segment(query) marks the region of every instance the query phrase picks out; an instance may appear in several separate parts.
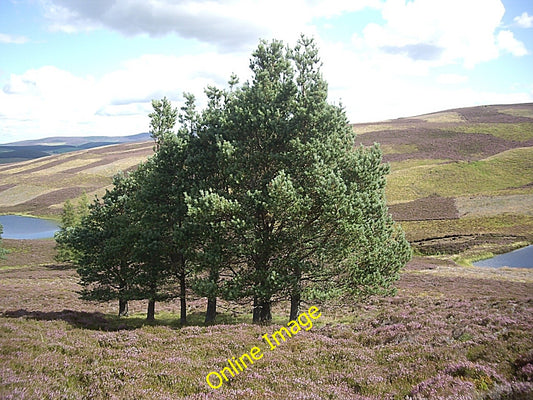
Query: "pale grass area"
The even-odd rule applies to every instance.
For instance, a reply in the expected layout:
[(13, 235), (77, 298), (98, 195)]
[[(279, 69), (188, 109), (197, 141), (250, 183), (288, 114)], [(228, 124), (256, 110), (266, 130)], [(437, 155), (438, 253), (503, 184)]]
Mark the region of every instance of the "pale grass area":
[(456, 198), (456, 206), (459, 211), (460, 218), (467, 215), (483, 216), (496, 215), (506, 213), (533, 215), (533, 194), (516, 194), (514, 195), (486, 196), (478, 196), (474, 197), (470, 196), (466, 197), (460, 197)]
[(521, 142), (527, 141), (533, 138), (533, 123), (529, 122), (522, 122), (518, 123), (472, 123), (448, 126), (446, 129), (454, 132), (476, 134), (488, 134), (499, 138)]
[(402, 145), (381, 145), (381, 148), (384, 155), (393, 154), (398, 154), (415, 153), (419, 150), (416, 144), (404, 144)]
[(71, 159), (60, 164), (37, 171), (31, 173), (37, 176), (47, 176), (51, 174), (61, 173), (65, 171), (73, 168), (82, 167), (89, 164), (100, 161), (103, 157), (91, 157), (86, 154), (80, 154), (80, 156), (75, 159)]
[(86, 174), (91, 174), (95, 175), (111, 177), (119, 172), (138, 165), (142, 161), (146, 160), (146, 157), (131, 157), (118, 160), (111, 163), (90, 168), (81, 171), (81, 173)]
[(42, 166), (52, 161), (52, 158), (58, 156), (49, 156), (41, 158), (36, 160), (20, 161), (22, 162), (11, 163), (0, 165), (0, 176), (4, 179), (8, 176), (22, 172), (27, 171), (25, 170), (31, 169)]
[(8, 206), (17, 205), (26, 202), (35, 198), (41, 195), (54, 191), (56, 189), (41, 186), (29, 185), (18, 185), (9, 189), (0, 192), (0, 206)]
[(452, 160), (448, 159), (409, 159), (403, 161), (393, 162), (389, 162), (390, 167), (392, 172), (394, 172), (408, 169), (423, 166), (433, 165), (437, 165), (452, 162)]
[(131, 148), (126, 148), (122, 149), (118, 146), (120, 145), (109, 146), (110, 148), (114, 147), (118, 147), (116, 151), (109, 151), (104, 154), (109, 155), (113, 155), (117, 154), (119, 155), (138, 152), (139, 151), (153, 148), (153, 146), (149, 143), (145, 145), (141, 146), (139, 146), (137, 142), (134, 147), (133, 144)]
[(422, 115), (411, 118), (417, 119), (432, 123), (450, 123), (465, 122), (465, 120), (459, 113), (455, 112), (441, 112), (439, 113)]
[(533, 109), (529, 108), (521, 108), (515, 107), (517, 108), (507, 107), (503, 107), (501, 108), (497, 108), (498, 112), (505, 114), (514, 116), (521, 117), (533, 118)]
[(356, 134), (364, 134), (370, 132), (384, 131), (393, 130), (405, 130), (413, 126), (410, 124), (400, 124), (396, 123), (392, 124), (384, 122), (383, 123), (373, 124), (356, 124), (351, 126)]
[(430, 269), (426, 269), (414, 271), (405, 271), (404, 273), (419, 275), (429, 275), (445, 277), (469, 278), (476, 279), (484, 279), (500, 281), (523, 283), (533, 283), (533, 269), (523, 268), (511, 268), (507, 267), (497, 268), (466, 266), (448, 264), (446, 265), (435, 265)]

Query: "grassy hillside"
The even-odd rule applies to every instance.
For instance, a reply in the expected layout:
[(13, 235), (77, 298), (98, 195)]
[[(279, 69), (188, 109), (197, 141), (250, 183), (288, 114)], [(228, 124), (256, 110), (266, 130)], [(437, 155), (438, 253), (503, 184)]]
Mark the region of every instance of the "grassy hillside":
[(153, 143), (148, 142), (108, 146), (41, 158), (29, 161), (0, 165), (0, 213), (24, 213), (43, 216), (52, 216), (60, 214), (64, 200), (77, 198), (85, 192), (91, 199), (94, 194), (101, 193), (111, 184), (112, 176), (120, 171), (126, 171), (136, 167), (138, 163), (146, 159), (152, 152)]
[[(449, 236), (470, 236), (469, 243), (484, 245), (479, 250), (484, 255), (489, 251), (504, 251), (509, 247), (533, 241), (533, 104), (488, 106), (451, 110), (414, 117), (369, 124), (357, 124), (352, 127), (358, 135), (358, 141), (365, 145), (380, 142), (384, 155), (384, 160), (390, 163), (392, 172), (388, 178), (387, 196), (392, 214), (403, 225), (409, 239), (426, 254), (438, 253), (443, 246), (432, 247), (422, 243), (425, 239), (450, 241)], [(94, 193), (102, 193), (111, 182), (111, 176), (120, 170), (129, 170), (152, 154), (152, 142), (101, 147), (23, 162), (0, 165), (0, 213), (23, 213), (57, 217), (65, 200), (75, 198), (86, 192), (91, 198)], [(503, 247), (490, 245), (498, 235), (506, 236)]]
[(361, 143), (367, 145), (377, 142), (381, 143), (385, 160), (390, 163), (392, 171), (388, 179), (387, 196), (391, 211), (407, 232), (408, 237), (417, 249), (427, 254), (446, 254), (464, 252), (465, 246), (470, 248), (467, 258), (473, 259), (486, 255), (491, 251), (500, 252), (515, 246), (533, 242), (533, 104), (487, 106), (459, 109), (371, 124), (357, 124), (353, 126)]

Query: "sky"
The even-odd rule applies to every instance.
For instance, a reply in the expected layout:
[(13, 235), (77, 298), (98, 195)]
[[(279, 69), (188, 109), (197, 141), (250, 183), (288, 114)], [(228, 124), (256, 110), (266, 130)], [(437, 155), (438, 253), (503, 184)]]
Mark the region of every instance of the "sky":
[(0, 143), (54, 136), (127, 135), (148, 131), (152, 99), (169, 98), (176, 107), (183, 105), (183, 92), (194, 93), (200, 108), (205, 104), (204, 88), (210, 85), (225, 87), (232, 73), (236, 73), (243, 82), (250, 78), (249, 60), (260, 39), (278, 39), (293, 47), (301, 33), (316, 39), (323, 64), (322, 72), (329, 86), (329, 102), (344, 105), (350, 123), (369, 122), (417, 115), (466, 106), (533, 102), (533, 1), (526, 0), (139, 0), (0, 0)]

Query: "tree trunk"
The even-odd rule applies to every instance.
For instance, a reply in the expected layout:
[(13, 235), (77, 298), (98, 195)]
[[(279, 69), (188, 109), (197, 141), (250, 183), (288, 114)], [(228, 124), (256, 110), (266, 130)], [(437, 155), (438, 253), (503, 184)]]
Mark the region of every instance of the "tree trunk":
[(269, 300), (263, 299), (254, 299), (253, 323), (257, 324), (266, 325), (270, 324), (272, 320), (271, 309), (271, 302), (269, 298)]
[(183, 326), (187, 324), (187, 318), (186, 297), (186, 276), (185, 271), (182, 271), (179, 278), (180, 280), (180, 320), (181, 326)]
[(258, 303), (258, 300), (256, 296), (254, 296), (253, 307), (253, 322), (254, 324), (258, 324), (260, 320), (260, 311)]
[(128, 308), (128, 301), (123, 299), (119, 299), (119, 317), (123, 316), (127, 316), (128, 314), (129, 309)]
[(208, 298), (207, 308), (205, 318), (205, 324), (208, 325), (212, 324), (215, 322), (216, 314), (216, 305), (217, 299), (216, 297)]
[(261, 306), (260, 321), (261, 324), (270, 324), (272, 320), (271, 309), (271, 302), (269, 301), (267, 302), (263, 302)]
[(301, 299), (301, 285), (300, 287), (301, 279), (301, 271), (299, 266), (297, 266), (294, 271), (294, 280), (292, 286), (291, 296), (290, 297), (291, 299), (290, 320), (296, 320), (298, 316)]
[(147, 321), (154, 321), (155, 319), (155, 301), (154, 299), (150, 299), (148, 304), (147, 317)]
[(296, 320), (298, 316), (300, 309), (301, 294), (299, 290), (295, 291), (294, 290), (292, 294), (291, 295), (291, 299), (290, 320)]

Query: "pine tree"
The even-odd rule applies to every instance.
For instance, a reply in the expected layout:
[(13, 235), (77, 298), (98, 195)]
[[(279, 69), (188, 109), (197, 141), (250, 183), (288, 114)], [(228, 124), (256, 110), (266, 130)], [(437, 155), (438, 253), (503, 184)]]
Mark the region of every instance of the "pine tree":
[[(203, 121), (206, 130), (213, 130), (218, 136), (219, 157), (217, 161), (224, 173), (223, 184), (203, 193), (203, 202), (214, 208), (230, 204), (233, 214), (225, 220), (238, 222), (238, 230), (232, 228), (221, 234), (226, 239), (218, 253), (224, 253), (224, 247), (236, 253), (233, 257), (233, 279), (227, 282), (225, 292), (229, 298), (240, 299), (250, 297), (254, 302), (253, 322), (266, 323), (271, 319), (271, 304), (278, 298), (291, 297), (291, 319), (296, 316), (304, 291), (316, 293), (317, 283), (343, 293), (350, 291), (361, 294), (388, 289), (410, 256), (409, 246), (389, 215), (385, 204), (384, 189), (387, 166), (381, 163), (381, 153), (378, 146), (368, 149), (355, 147), (355, 138), (342, 108), (327, 103), (327, 85), (321, 76), (318, 52), (312, 40), (302, 37), (294, 49), (285, 48), (280, 41), (261, 42), (250, 63), (254, 79), (224, 95), (221, 106), (208, 108), (209, 119)], [(208, 203), (214, 192), (219, 197)], [(202, 214), (209, 214), (206, 206)]]
[[(192, 182), (191, 171), (186, 168), (189, 142), (195, 128), (194, 96), (186, 95), (188, 102), (182, 110), (184, 114), (179, 116), (176, 110), (171, 108), (169, 102), (165, 99), (153, 102), (154, 112), (150, 115), (151, 119), (152, 133), (156, 140), (155, 154), (142, 166), (134, 174), (138, 184), (138, 189), (135, 195), (135, 206), (134, 217), (143, 233), (135, 245), (136, 260), (139, 264), (139, 273), (136, 278), (138, 285), (144, 287), (149, 302), (148, 319), (154, 319), (154, 302), (180, 296), (180, 323), (185, 326), (187, 319), (186, 294), (189, 269), (188, 262), (189, 242), (190, 238), (187, 221), (187, 207), (185, 203), (185, 194)], [(175, 134), (173, 130), (178, 116), (183, 127)], [(174, 289), (179, 286), (178, 293)]]
[(131, 217), (131, 199), (136, 189), (136, 185), (133, 179), (119, 174), (113, 178), (113, 188), (107, 191), (101, 200), (97, 199), (89, 206), (88, 214), (84, 217), (79, 225), (69, 230), (67, 235), (62, 238), (67, 246), (73, 249), (78, 255), (76, 259), (77, 269), (83, 289), (80, 293), (83, 299), (100, 301), (119, 300), (119, 316), (128, 315), (128, 300), (142, 298), (142, 292), (135, 284), (134, 277), (137, 273), (136, 267), (133, 261), (133, 246), (139, 235), (137, 227)]
[(4, 259), (6, 254), (9, 252), (2, 246), (2, 237), (1, 237), (3, 233), (3, 227), (0, 223), (0, 259)]
[(64, 203), (61, 215), (60, 229), (54, 236), (56, 243), (55, 249), (56, 253), (55, 260), (61, 262), (74, 262), (79, 254), (69, 245), (69, 236), (73, 228), (74, 228), (79, 224), (80, 220), (77, 214), (75, 207), (68, 198)]

